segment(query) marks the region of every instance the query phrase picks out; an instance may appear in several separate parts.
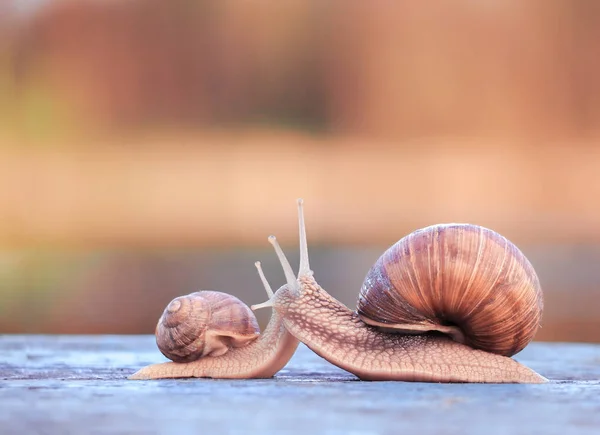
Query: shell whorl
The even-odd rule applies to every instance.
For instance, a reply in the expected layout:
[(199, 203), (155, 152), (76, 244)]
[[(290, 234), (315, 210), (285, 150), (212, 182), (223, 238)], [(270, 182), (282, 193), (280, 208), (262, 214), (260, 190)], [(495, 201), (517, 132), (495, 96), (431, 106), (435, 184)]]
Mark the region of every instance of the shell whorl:
[(449, 334), (455, 339), (476, 348), (510, 357), (522, 350), (533, 338), (539, 326), (543, 310), (543, 297), (539, 281), (532, 265), (518, 248), (504, 237), (487, 228), (468, 224), (440, 224), (420, 229), (404, 237), (384, 252), (367, 274), (359, 296), (357, 313), (368, 324), (403, 333), (420, 333), (437, 330)]
[(164, 356), (176, 362), (190, 362), (206, 356), (218, 356), (223, 354), (233, 347), (243, 347), (259, 337), (260, 331), (256, 318), (251, 309), (236, 297), (228, 294), (214, 291), (200, 291), (173, 299), (165, 309), (157, 324), (155, 332), (157, 345)]

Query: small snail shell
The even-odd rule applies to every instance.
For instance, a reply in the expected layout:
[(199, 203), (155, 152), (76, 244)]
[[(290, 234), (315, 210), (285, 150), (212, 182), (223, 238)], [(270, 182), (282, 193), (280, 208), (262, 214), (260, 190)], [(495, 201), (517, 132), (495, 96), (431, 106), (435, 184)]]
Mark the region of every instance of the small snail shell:
[(519, 249), (504, 237), (490, 229), (470, 224), (440, 224), (418, 230), (404, 237), (384, 252), (367, 274), (359, 295), (357, 313), (365, 323), (401, 333), (422, 333), (428, 331), (440, 331), (474, 348), (510, 357), (522, 350), (533, 338), (540, 323), (543, 309), (542, 294), (538, 278), (531, 264)]
[(260, 331), (256, 318), (251, 309), (235, 296), (215, 291), (200, 291), (173, 299), (165, 309), (157, 324), (155, 332), (157, 344), (160, 350), (166, 357), (175, 362), (190, 362), (206, 356), (219, 356), (224, 354), (231, 348), (242, 347), (247, 345), (259, 337)]

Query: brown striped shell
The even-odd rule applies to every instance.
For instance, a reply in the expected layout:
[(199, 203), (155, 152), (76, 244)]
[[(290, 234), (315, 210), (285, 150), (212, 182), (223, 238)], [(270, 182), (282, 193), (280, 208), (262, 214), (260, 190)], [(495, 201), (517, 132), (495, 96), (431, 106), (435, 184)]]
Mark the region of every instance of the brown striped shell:
[(260, 331), (257, 321), (251, 309), (236, 297), (228, 294), (214, 291), (200, 291), (173, 299), (165, 309), (157, 324), (155, 332), (157, 345), (164, 356), (176, 362), (189, 362), (207, 356), (221, 356), (233, 347), (243, 347), (259, 337)]
[(439, 331), (473, 347), (506, 356), (511, 356), (522, 350), (533, 338), (540, 324), (543, 308), (543, 297), (538, 278), (531, 264), (520, 250), (504, 237), (489, 229), (469, 224), (440, 224), (418, 230), (401, 239), (387, 250), (369, 271), (360, 292), (357, 312), (364, 322), (391, 332), (420, 334), (429, 331)]

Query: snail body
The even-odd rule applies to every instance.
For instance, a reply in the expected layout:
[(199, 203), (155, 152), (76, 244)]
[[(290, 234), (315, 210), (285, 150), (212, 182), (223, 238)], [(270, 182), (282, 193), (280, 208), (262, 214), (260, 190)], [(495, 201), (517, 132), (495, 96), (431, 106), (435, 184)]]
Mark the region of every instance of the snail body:
[[(353, 312), (320, 287), (308, 265), (299, 271), (298, 279), (294, 279), (291, 269), (286, 272), (288, 285), (275, 293), (270, 300), (253, 308), (273, 307), (283, 318), (287, 330), (321, 357), (364, 380), (390, 380), (436, 382), (536, 383), (547, 382), (545, 378), (511, 358), (532, 340), (539, 325), (543, 309), (542, 293), (537, 276), (530, 263), (516, 246), (495, 232), (479, 226), (466, 224), (448, 224), (429, 227), (414, 232), (397, 242), (382, 255), (368, 273), (359, 295), (357, 309)], [(289, 265), (275, 238), (270, 237), (285, 272)], [(300, 227), (304, 226), (301, 200), (299, 205)], [(300, 251), (307, 257), (306, 241)]]
[[(236, 297), (225, 293), (213, 291), (200, 291), (173, 299), (165, 309), (159, 320), (155, 329), (156, 342), (159, 349), (171, 362), (148, 365), (130, 376), (130, 380), (141, 380), (175, 378), (226, 378), (230, 379), (269, 378), (285, 366), (294, 353), (299, 343), (284, 327), (281, 315), (274, 311), (268, 324), (261, 335), (257, 321), (252, 310)], [(259, 261), (256, 266), (268, 295), (272, 296), (273, 292), (264, 276)]]

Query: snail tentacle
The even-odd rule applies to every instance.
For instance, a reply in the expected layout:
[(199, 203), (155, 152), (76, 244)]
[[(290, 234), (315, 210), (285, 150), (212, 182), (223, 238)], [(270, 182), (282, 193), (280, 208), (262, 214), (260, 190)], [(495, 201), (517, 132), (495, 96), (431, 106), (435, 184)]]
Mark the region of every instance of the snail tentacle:
[(306, 228), (304, 220), (303, 205), (303, 199), (297, 199), (298, 208), (299, 230), (300, 258), (300, 262), (298, 274), (298, 277), (312, 275), (313, 272), (310, 268), (308, 251), (306, 231)]
[(266, 291), (269, 298), (273, 297), (274, 293), (263, 272), (260, 261), (256, 261), (258, 262), (255, 262), (255, 266), (258, 272), (260, 278), (263, 284), (263, 286)]

